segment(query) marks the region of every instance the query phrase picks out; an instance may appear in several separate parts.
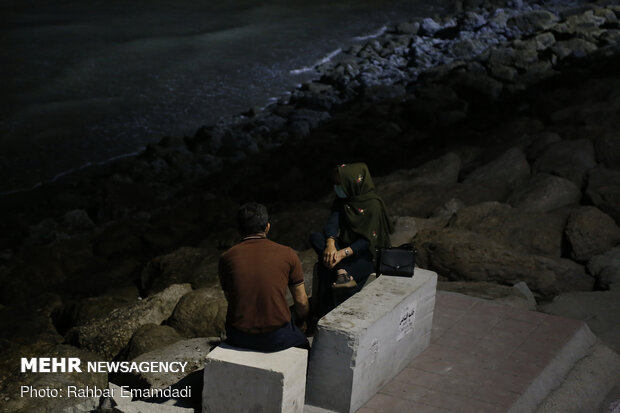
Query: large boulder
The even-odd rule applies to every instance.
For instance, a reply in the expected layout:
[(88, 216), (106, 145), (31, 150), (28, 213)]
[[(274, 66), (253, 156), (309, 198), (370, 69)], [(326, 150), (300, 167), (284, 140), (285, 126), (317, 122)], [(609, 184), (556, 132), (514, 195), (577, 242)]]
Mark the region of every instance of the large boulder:
[(416, 218), (412, 217), (403, 216), (397, 218), (394, 226), (394, 233), (390, 235), (390, 241), (392, 246), (399, 246), (405, 244), (411, 244), (413, 239), (417, 232), (417, 227)]
[(587, 263), (587, 267), (591, 274), (596, 276), (603, 287), (607, 287), (612, 290), (620, 291), (620, 245), (610, 250), (603, 254), (592, 257)]
[(515, 28), (526, 34), (544, 31), (554, 26), (559, 20), (558, 16), (549, 11), (540, 9), (521, 14), (510, 18), (508, 22), (509, 27)]
[[(108, 380), (107, 373), (96, 373), (87, 371), (85, 366), (88, 361), (99, 361), (98, 355), (67, 345), (60, 344), (48, 351), (29, 354), (25, 357), (80, 358), (82, 372), (32, 373), (17, 373), (7, 380), (0, 391), (0, 412), (5, 413), (59, 412), (89, 412), (97, 408), (99, 404), (99, 397), (67, 397), (68, 387), (73, 385), (77, 389), (85, 389), (86, 387), (103, 389), (107, 388)], [(21, 396), (21, 386), (32, 386), (35, 390), (47, 388), (57, 390), (62, 397), (53, 397)]]
[(620, 136), (618, 130), (616, 129), (612, 131), (609, 131), (604, 135), (597, 138), (595, 142), (595, 149), (598, 162), (604, 166), (611, 169), (620, 170)]
[(173, 328), (166, 325), (146, 324), (137, 329), (130, 341), (122, 358), (129, 360), (136, 358), (140, 355), (174, 343), (183, 340), (183, 337)]
[(309, 236), (312, 231), (320, 231), (328, 220), (330, 213), (329, 205), (325, 203), (321, 204), (313, 203), (297, 203), (293, 204), (287, 204), (287, 210), (275, 212), (270, 214), (270, 221), (272, 225), (269, 235), (269, 238), (276, 242), (286, 245), (298, 250), (304, 250), (310, 247), (309, 240)]
[(451, 197), (463, 200), (468, 205), (476, 204), (487, 201), (504, 201), (509, 194), (524, 180), (530, 176), (530, 166), (523, 152), (518, 148), (512, 148), (504, 153), (494, 160), (476, 169), (470, 173), (460, 185), (456, 188)]
[(64, 340), (55, 327), (51, 316), (62, 304), (60, 297), (54, 294), (45, 294), (33, 298), (19, 306), (6, 306), (0, 305), (0, 346), (2, 354), (0, 358), (0, 386), (20, 366), (20, 357), (33, 357), (40, 354), (44, 354), (56, 345), (62, 343)]
[(565, 178), (573, 182), (578, 188), (582, 187), (587, 171), (595, 167), (596, 163), (593, 143), (588, 139), (580, 139), (569, 141), (563, 141), (550, 144), (534, 162), (532, 166), (533, 172), (545, 172)]
[[(438, 290), (454, 292), (489, 300), (493, 300), (512, 307), (530, 310), (536, 310), (536, 302), (531, 293), (527, 294), (520, 289), (521, 287), (509, 286), (486, 282), (448, 281), (440, 281), (436, 284)], [(526, 287), (525, 283), (520, 283)]]
[(458, 178), (461, 164), (459, 156), (453, 153), (449, 153), (438, 159), (430, 161), (417, 168), (398, 171), (384, 177), (375, 179), (377, 191), (382, 197), (386, 204), (390, 213), (399, 216), (419, 216), (424, 217), (428, 216), (440, 205), (445, 202), (446, 190), (456, 185)]
[(113, 310), (126, 307), (136, 303), (138, 299), (137, 291), (133, 299), (128, 297), (107, 295), (94, 297), (89, 297), (66, 303), (53, 314), (55, 324), (60, 331), (64, 333), (72, 327), (84, 325), (96, 319), (105, 317)]
[[(152, 389), (163, 389), (175, 385), (192, 374), (204, 368), (204, 364), (206, 357), (213, 348), (220, 344), (221, 340), (217, 337), (203, 337), (179, 341), (169, 345), (141, 355), (131, 361), (136, 363), (147, 362), (165, 362), (169, 363), (173, 362), (184, 363), (184, 368), (176, 372), (171, 371), (167, 372), (152, 372), (120, 373), (115, 375), (111, 380), (117, 384), (129, 386), (133, 388)], [(191, 390), (193, 394), (200, 394), (203, 388), (195, 388)]]
[(509, 205), (495, 202), (488, 202), (464, 208), (459, 210), (450, 221), (449, 226), (451, 227), (473, 231), (514, 250), (521, 253), (554, 256), (559, 258), (562, 253), (562, 241), (565, 222), (565, 218), (561, 216), (542, 212), (529, 212), (514, 208)]
[(161, 292), (140, 301), (129, 307), (114, 310), (106, 317), (97, 319), (85, 325), (73, 328), (67, 332), (66, 338), (68, 342), (77, 346), (97, 353), (106, 359), (113, 359), (127, 345), (134, 334), (143, 324), (160, 324), (165, 320), (169, 318), (181, 297), (191, 290), (191, 286), (187, 284), (174, 284)]
[(385, 176), (374, 179), (376, 185), (377, 191), (384, 196), (394, 193), (401, 194), (418, 185), (437, 185), (447, 187), (451, 186), (457, 183), (461, 164), (460, 157), (456, 154), (451, 152), (441, 157), (430, 161), (418, 167), (407, 170), (400, 170)]
[(602, 167), (598, 167), (591, 170), (588, 175), (588, 181), (585, 194), (590, 201), (601, 210), (611, 216), (620, 226), (620, 171), (613, 170)]
[(445, 228), (438, 231), (418, 233), (416, 244), (419, 250), (424, 250), (428, 260), (428, 266), (439, 274), (447, 277), (451, 280), (484, 281), (508, 284), (513, 284), (523, 281), (535, 292), (548, 297), (563, 291), (591, 290), (594, 279), (586, 274), (584, 267), (565, 259), (519, 253), (492, 240), (485, 236), (470, 231), (451, 228)]
[(151, 293), (160, 291), (173, 284), (184, 283), (190, 283), (194, 289), (213, 286), (218, 283), (218, 263), (220, 251), (214, 249), (186, 247), (182, 247), (168, 254), (157, 257), (148, 262), (141, 274), (141, 286), (143, 290)]
[(167, 323), (182, 335), (189, 338), (197, 337), (216, 336), (220, 336), (224, 331), (224, 326), (226, 318), (227, 306), (227, 301), (220, 286), (208, 288), (203, 288), (189, 292), (180, 299)]
[(578, 204), (582, 196), (579, 187), (569, 180), (564, 178), (544, 173), (538, 173), (530, 178), (517, 188), (513, 192), (508, 198), (507, 202), (513, 206), (524, 211), (539, 212), (546, 212), (569, 205)]
[(541, 311), (551, 314), (582, 320), (586, 322), (593, 332), (611, 348), (617, 352), (620, 352), (620, 330), (618, 327), (620, 324), (620, 291), (595, 291), (593, 292), (569, 292), (558, 295), (551, 303), (541, 306)]
[(562, 140), (560, 136), (556, 133), (552, 132), (542, 132), (531, 137), (532, 139), (525, 151), (528, 161), (532, 162), (540, 156), (547, 148), (550, 144), (558, 142)]
[(620, 242), (620, 228), (609, 215), (604, 213), (596, 207), (589, 206), (577, 209), (571, 213), (565, 230), (567, 239), (571, 247), (571, 255), (576, 261), (585, 262), (594, 256), (604, 253), (612, 248)]
[(121, 396), (122, 392), (122, 388), (113, 383), (109, 383), (109, 387), (111, 392), (112, 397), (103, 401), (100, 411), (106, 412), (121, 413), (193, 413), (196, 411), (192, 408), (180, 407), (174, 399), (167, 400), (163, 404), (159, 398), (154, 401), (150, 401), (134, 400), (130, 397), (125, 397)]

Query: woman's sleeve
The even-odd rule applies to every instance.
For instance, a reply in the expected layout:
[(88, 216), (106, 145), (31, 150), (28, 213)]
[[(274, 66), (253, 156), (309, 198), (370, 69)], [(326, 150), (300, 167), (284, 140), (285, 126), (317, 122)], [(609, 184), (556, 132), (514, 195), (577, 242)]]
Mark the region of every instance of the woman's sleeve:
[(326, 224), (323, 229), (326, 238), (332, 237), (336, 238), (338, 236), (339, 226), (339, 213), (337, 210), (333, 210)]
[(359, 251), (360, 251), (369, 249), (370, 243), (366, 238), (361, 237), (351, 243), (350, 247), (356, 255)]

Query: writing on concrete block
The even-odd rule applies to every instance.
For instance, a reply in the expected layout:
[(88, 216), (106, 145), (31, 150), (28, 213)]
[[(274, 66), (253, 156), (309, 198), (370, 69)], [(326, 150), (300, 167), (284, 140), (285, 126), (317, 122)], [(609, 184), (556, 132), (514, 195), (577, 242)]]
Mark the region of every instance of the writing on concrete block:
[(398, 342), (407, 335), (413, 332), (414, 328), (415, 312), (416, 303), (415, 302), (408, 305), (401, 310), (397, 340)]

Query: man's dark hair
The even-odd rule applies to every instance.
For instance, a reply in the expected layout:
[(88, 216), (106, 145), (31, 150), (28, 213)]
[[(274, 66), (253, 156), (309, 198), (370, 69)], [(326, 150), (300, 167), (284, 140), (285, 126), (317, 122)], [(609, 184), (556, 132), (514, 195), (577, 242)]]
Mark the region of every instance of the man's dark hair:
[(242, 205), (237, 212), (237, 217), (238, 229), (242, 236), (259, 233), (265, 231), (269, 219), (267, 209), (264, 205), (255, 202), (251, 202)]

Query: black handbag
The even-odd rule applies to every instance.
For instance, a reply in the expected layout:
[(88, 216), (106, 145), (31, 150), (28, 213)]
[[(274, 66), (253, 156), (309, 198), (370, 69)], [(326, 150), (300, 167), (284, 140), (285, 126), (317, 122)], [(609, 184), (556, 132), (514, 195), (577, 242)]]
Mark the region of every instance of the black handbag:
[(412, 245), (408, 244), (404, 244), (398, 247), (384, 248), (380, 250), (377, 267), (377, 276), (382, 275), (409, 277), (413, 277), (414, 273), (415, 259), (415, 254), (416, 252)]

